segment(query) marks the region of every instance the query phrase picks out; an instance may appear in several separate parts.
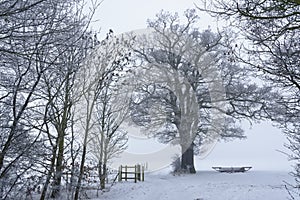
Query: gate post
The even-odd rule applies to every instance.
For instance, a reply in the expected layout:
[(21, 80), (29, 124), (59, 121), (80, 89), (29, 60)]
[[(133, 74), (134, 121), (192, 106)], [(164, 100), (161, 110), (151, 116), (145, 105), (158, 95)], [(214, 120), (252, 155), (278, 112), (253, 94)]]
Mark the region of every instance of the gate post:
[(121, 182), (122, 180), (122, 165), (121, 164), (119, 168), (119, 172), (118, 181)]

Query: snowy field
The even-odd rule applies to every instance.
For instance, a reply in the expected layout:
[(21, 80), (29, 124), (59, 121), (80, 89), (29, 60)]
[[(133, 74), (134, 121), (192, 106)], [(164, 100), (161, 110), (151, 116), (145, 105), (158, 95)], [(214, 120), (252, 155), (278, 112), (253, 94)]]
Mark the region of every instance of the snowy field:
[(113, 186), (110, 191), (100, 195), (98, 199), (113, 200), (132, 200), (134, 199), (143, 200), (223, 200), (282, 200), (287, 199), (288, 194), (284, 186), (284, 181), (292, 182), (292, 179), (287, 172), (269, 171), (259, 171), (251, 170), (245, 173), (234, 173), (230, 174), (211, 171), (199, 171), (194, 175), (184, 175), (176, 176), (163, 172), (149, 173), (145, 174), (145, 182), (134, 183), (133, 181), (124, 181)]
[[(292, 169), (285, 155), (276, 150), (284, 151), (283, 146), (284, 137), (277, 129), (265, 124), (260, 124), (247, 131), (248, 133), (248, 140), (236, 141), (228, 143), (219, 143), (205, 159), (199, 159), (199, 157), (195, 157), (195, 166), (198, 171), (196, 175), (188, 175), (174, 176), (169, 174), (170, 168), (166, 168), (160, 171), (145, 174), (145, 182), (134, 183), (131, 181), (118, 183), (112, 187), (110, 191), (103, 194), (93, 200), (157, 200), (255, 200), (284, 200), (289, 198), (288, 193), (285, 188), (285, 181), (292, 184), (293, 178), (287, 173)], [(212, 166), (249, 166), (254, 168), (245, 173), (236, 173), (230, 174), (217, 172), (211, 169)], [(272, 137), (272, 143), (267, 139)]]

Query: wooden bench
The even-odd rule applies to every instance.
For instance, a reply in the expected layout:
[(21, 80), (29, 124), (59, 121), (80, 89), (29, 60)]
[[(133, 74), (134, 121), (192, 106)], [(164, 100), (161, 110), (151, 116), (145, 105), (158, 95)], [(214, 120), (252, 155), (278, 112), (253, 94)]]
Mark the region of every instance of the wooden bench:
[(215, 170), (222, 173), (224, 172), (229, 173), (245, 172), (251, 169), (253, 167), (248, 166), (246, 167), (211, 167)]

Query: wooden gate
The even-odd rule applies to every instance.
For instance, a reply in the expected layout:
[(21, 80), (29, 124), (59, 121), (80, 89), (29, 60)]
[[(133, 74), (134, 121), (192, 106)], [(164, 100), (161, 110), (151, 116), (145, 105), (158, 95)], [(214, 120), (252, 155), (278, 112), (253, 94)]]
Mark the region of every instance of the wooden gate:
[(138, 181), (144, 181), (144, 166), (139, 165), (131, 166), (122, 166), (122, 164), (119, 168), (119, 176), (118, 178), (119, 182), (123, 180), (127, 181), (128, 180), (133, 179), (135, 183)]

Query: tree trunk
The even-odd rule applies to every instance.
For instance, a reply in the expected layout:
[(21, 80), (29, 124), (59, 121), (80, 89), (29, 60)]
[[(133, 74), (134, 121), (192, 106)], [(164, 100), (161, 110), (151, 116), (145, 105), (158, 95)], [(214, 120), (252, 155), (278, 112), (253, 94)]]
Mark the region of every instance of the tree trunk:
[(61, 182), (63, 170), (63, 166), (64, 148), (64, 134), (65, 133), (59, 135), (59, 137), (58, 142), (59, 140), (58, 147), (58, 151), (56, 165), (56, 170), (54, 180), (53, 190), (51, 196), (51, 198), (57, 198), (57, 197), (60, 193)]
[(66, 77), (66, 82), (64, 98), (64, 104), (63, 111), (61, 116), (61, 120), (56, 121), (56, 128), (58, 135), (58, 150), (56, 164), (56, 172), (54, 178), (54, 184), (53, 188), (54, 188), (51, 195), (51, 198), (56, 198), (60, 193), (61, 187), (61, 183), (64, 167), (64, 162), (63, 164), (65, 145), (64, 147), (65, 140), (66, 130), (68, 126), (69, 116), (69, 112), (71, 108), (70, 99), (69, 76), (69, 72)]
[(79, 199), (79, 195), (80, 191), (82, 178), (84, 174), (84, 166), (86, 154), (86, 148), (84, 145), (83, 150), (83, 152), (81, 160), (80, 171), (76, 187), (75, 192), (74, 200), (78, 200)]
[(102, 173), (100, 182), (101, 190), (105, 189), (105, 184), (107, 172), (106, 165), (106, 163), (104, 163), (103, 166), (103, 172)]
[(189, 173), (196, 173), (196, 171), (194, 165), (194, 149), (193, 151), (194, 144), (192, 143), (187, 149), (182, 147), (182, 152), (183, 150), (181, 157), (181, 169), (185, 170)]
[(53, 173), (54, 173), (55, 163), (56, 157), (57, 145), (53, 147), (52, 154), (50, 169), (48, 172), (46, 180), (44, 185), (42, 191), (41, 195), (40, 200), (44, 200), (46, 197), (48, 187)]
[(80, 190), (81, 186), (81, 182), (84, 174), (84, 168), (86, 156), (87, 150), (87, 132), (85, 138), (84, 143), (83, 150), (81, 159), (80, 170), (77, 183), (76, 186), (74, 198), (74, 200), (78, 200), (79, 198)]

